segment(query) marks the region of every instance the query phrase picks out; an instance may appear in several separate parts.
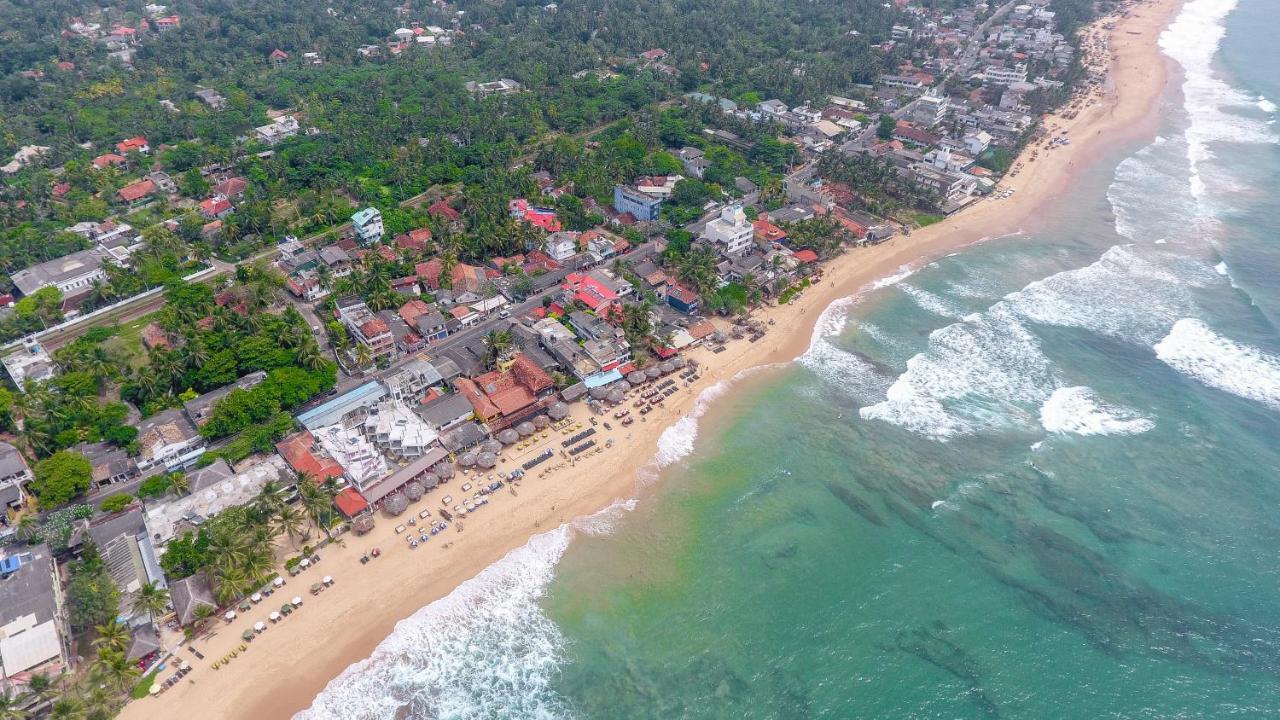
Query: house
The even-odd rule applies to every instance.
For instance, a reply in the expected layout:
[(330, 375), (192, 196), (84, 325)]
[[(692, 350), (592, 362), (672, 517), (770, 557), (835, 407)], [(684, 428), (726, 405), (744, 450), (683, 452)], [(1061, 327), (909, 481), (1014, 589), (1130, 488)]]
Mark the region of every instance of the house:
[(2, 363), (17, 387), (25, 393), (30, 383), (45, 381), (55, 377), (55, 370), (52, 358), (36, 340), (28, 338), (22, 341), (21, 345), (2, 359)]
[(140, 205), (148, 201), (158, 189), (154, 181), (148, 178), (133, 182), (119, 189), (116, 194), (117, 201), (133, 207)]
[(206, 449), (206, 440), (197, 432), (193, 423), (188, 420), (182, 410), (169, 409), (141, 421), (137, 441), (140, 449), (136, 460), (139, 471), (145, 476), (181, 470), (193, 465)]
[(468, 81), (464, 84), (467, 91), (481, 98), (496, 95), (503, 95), (515, 93), (521, 91), (524, 87), (519, 83), (511, 79), (503, 78), (495, 81), (485, 82)]
[(198, 205), (201, 215), (208, 220), (220, 219), (232, 213), (234, 209), (230, 201), (226, 197), (216, 196), (202, 201)]
[(443, 382), (443, 377), (436, 367), (426, 360), (419, 358), (415, 358), (383, 374), (382, 382), (387, 388), (390, 397), (397, 400), (414, 401), (423, 396), (429, 388), (439, 385)]
[(758, 242), (767, 243), (774, 243), (785, 242), (787, 239), (787, 233), (776, 225), (763, 218), (755, 220), (752, 224), (753, 228), (753, 236)]
[(692, 291), (676, 284), (668, 284), (666, 290), (666, 299), (668, 304), (675, 309), (687, 314), (697, 314), (700, 308), (700, 300), (698, 295)]
[(439, 258), (434, 258), (425, 262), (415, 264), (415, 274), (423, 283), (428, 288), (433, 291), (437, 291), (441, 289), (440, 276), (443, 271), (443, 263)]
[(229, 395), (236, 390), (250, 390), (263, 382), (266, 378), (266, 371), (255, 371), (244, 376), (234, 382), (200, 395), (190, 400), (183, 402), (183, 410), (191, 423), (198, 427), (202, 427), (208, 420), (217, 402)]
[[(8, 527), (13, 514), (25, 507), (27, 493), (25, 487), (34, 477), (23, 455), (12, 444), (0, 442), (0, 527)], [(13, 531), (0, 531), (0, 537), (4, 537)]]
[(702, 237), (722, 247), (722, 252), (727, 255), (741, 254), (752, 246), (753, 226), (746, 216), (741, 204), (732, 204), (723, 208), (719, 216), (707, 223), (702, 232)]
[(577, 253), (577, 241), (579, 234), (574, 232), (560, 231), (552, 234), (545, 239), (546, 253), (557, 262), (564, 262)]
[(343, 468), (324, 451), (323, 447), (318, 444), (310, 431), (305, 430), (286, 438), (276, 445), (276, 450), (295, 473), (308, 476), (319, 482), (332, 478), (340, 478), (343, 474)]
[(363, 244), (377, 243), (383, 237), (384, 231), (382, 215), (378, 209), (372, 207), (368, 207), (358, 211), (352, 215), (351, 221), (357, 236)]
[(670, 198), (674, 192), (675, 186), (684, 177), (677, 175), (668, 176), (642, 176), (635, 179), (633, 185), (636, 190), (644, 194), (665, 199)]
[(395, 340), (386, 321), (374, 315), (365, 303), (357, 297), (349, 297), (338, 301), (337, 308), (339, 320), (348, 330), (355, 340), (369, 349), (371, 354), (375, 358), (392, 355), (395, 350)]
[(546, 398), (554, 388), (554, 380), (524, 353), (516, 353), (508, 370), (496, 370), (473, 378), (457, 378), (454, 382), (456, 390), (471, 403), (476, 418), (488, 424), (492, 431), (518, 424), (543, 408), (539, 398)]
[(244, 193), (248, 187), (248, 183), (246, 179), (242, 177), (230, 177), (214, 185), (212, 190), (213, 196), (221, 196), (230, 200), (234, 200), (240, 198)]
[(210, 615), (218, 608), (208, 576), (202, 571), (191, 576), (171, 583), (169, 587), (171, 602), (179, 626), (187, 626), (204, 616)]
[(419, 405), (415, 410), (416, 414), (425, 422), (439, 432), (444, 433), (474, 418), (474, 410), (470, 401), (463, 395), (456, 393), (448, 393), (440, 396)]
[(147, 174), (145, 177), (153, 182), (161, 193), (172, 194), (177, 192), (178, 188), (176, 183), (169, 174), (162, 171), (155, 171)]
[(562, 295), (566, 302), (578, 302), (592, 311), (599, 315), (607, 315), (621, 304), (618, 292), (607, 283), (594, 275), (574, 272), (567, 275), (561, 285)]
[(987, 150), (990, 146), (993, 140), (992, 136), (985, 131), (977, 130), (966, 134), (963, 139), (963, 144), (966, 151), (970, 156), (977, 157)]
[(48, 545), (41, 544), (26, 548), (9, 546), (0, 551), (0, 682), (6, 687), (25, 673), (38, 672), (53, 676), (69, 668), (70, 658), (69, 637), (61, 583), (58, 577), (53, 555)]
[(905, 121), (899, 120), (892, 136), (893, 139), (898, 140), (905, 143), (909, 143), (926, 147), (930, 147), (940, 142), (940, 138), (932, 134), (920, 129)]
[(408, 250), (420, 252), (425, 250), (433, 237), (430, 228), (423, 227), (411, 230), (407, 233), (396, 236), (395, 241), (396, 247), (402, 250)]
[(941, 122), (944, 118), (950, 107), (948, 98), (940, 93), (939, 88), (931, 88), (922, 96), (915, 101), (911, 108), (911, 119), (922, 127), (931, 127)]
[(269, 62), (275, 67), (283, 66), (288, 60), (288, 54), (277, 47), (268, 55)]
[(351, 259), (347, 252), (340, 245), (329, 245), (320, 249), (317, 254), (318, 261), (330, 269), (331, 277), (340, 278), (350, 275), (353, 271)]
[(511, 217), (540, 228), (549, 233), (554, 233), (561, 231), (561, 225), (553, 209), (533, 206), (525, 198), (518, 198), (509, 201), (509, 212)]
[(107, 153), (95, 157), (91, 162), (95, 169), (102, 170), (111, 167), (123, 167), (128, 164), (128, 160), (121, 155), (114, 153)]
[(95, 282), (104, 282), (107, 277), (103, 265), (106, 255), (102, 250), (95, 248), (76, 252), (14, 272), (11, 276), (14, 285), (24, 296), (28, 296), (45, 287), (55, 287), (62, 293), (65, 303), (83, 295), (90, 290)]
[(667, 57), (668, 52), (661, 48), (655, 48), (641, 53), (641, 58), (650, 63), (655, 62)]
[(140, 331), (140, 338), (143, 344), (148, 350), (163, 349), (168, 349), (172, 346), (167, 334), (156, 322), (150, 322)]
[(146, 138), (141, 135), (121, 141), (115, 145), (118, 153), (126, 156), (131, 152), (137, 152), (144, 155), (149, 154), (150, 147)]
[(614, 191), (613, 206), (619, 215), (629, 213), (638, 221), (645, 222), (655, 222), (659, 217), (659, 211), (663, 198), (657, 196), (645, 194), (634, 188), (616, 184)]
[(254, 128), (254, 135), (257, 140), (269, 146), (273, 146), (289, 138), (296, 136), (300, 130), (300, 125), (295, 117), (286, 114), (279, 117), (269, 124)]
[(148, 532), (142, 509), (136, 505), (124, 512), (91, 520), (81, 531), (74, 533), (70, 545), (83, 547), (87, 541), (95, 546), (106, 565), (109, 576), (121, 593), (119, 616), (131, 619), (140, 615), (132, 610), (132, 597), (145, 585), (153, 583), (165, 588), (166, 581)]
[(432, 204), (428, 209), (428, 214), (433, 217), (445, 220), (451, 224), (461, 222), (461, 214), (451, 205), (447, 199), (441, 199)]
[(217, 91), (212, 89), (202, 89), (195, 90), (194, 95), (213, 111), (220, 111), (226, 108), (227, 102), (226, 98)]
[(126, 449), (104, 442), (80, 443), (72, 447), (90, 462), (92, 470), (92, 487), (98, 488), (135, 479), (140, 475), (136, 463), (127, 453)]
[(156, 28), (159, 32), (165, 32), (179, 28), (181, 24), (180, 16), (176, 15), (172, 15), (164, 17), (156, 18), (154, 21)]

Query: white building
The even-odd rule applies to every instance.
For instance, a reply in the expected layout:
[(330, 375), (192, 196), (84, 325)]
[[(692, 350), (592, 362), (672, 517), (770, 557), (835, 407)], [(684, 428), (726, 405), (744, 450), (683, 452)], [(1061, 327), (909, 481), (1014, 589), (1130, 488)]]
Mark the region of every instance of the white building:
[(47, 668), (52, 673), (68, 666), (69, 657), (61, 581), (57, 578), (55, 564), (49, 546), (43, 544), (19, 550), (13, 545), (0, 558), (0, 686), (6, 686), (9, 679), (24, 672)]
[(103, 267), (104, 253), (96, 248), (80, 251), (14, 272), (11, 277), (15, 286), (24, 295), (30, 295), (45, 287), (56, 287), (67, 298), (86, 292), (97, 282), (105, 281), (107, 276)]
[(423, 455), (430, 444), (436, 440), (438, 436), (435, 430), (422, 420), (400, 400), (388, 399), (373, 408), (363, 424), (364, 433), (370, 440), (385, 452), (402, 459), (411, 459)]
[(19, 389), (25, 391), (28, 383), (49, 380), (55, 376), (53, 362), (51, 357), (38, 342), (32, 339), (26, 339), (21, 346), (2, 359), (4, 367)]
[(578, 233), (561, 231), (549, 235), (546, 240), (546, 251), (548, 255), (558, 262), (563, 262), (577, 253), (576, 245)]
[(747, 218), (740, 204), (732, 204), (722, 209), (719, 217), (708, 222), (702, 233), (702, 237), (722, 246), (724, 254), (731, 255), (737, 255), (747, 250), (751, 246), (753, 237), (753, 225)]
[(275, 145), (286, 139), (296, 136), (301, 128), (298, 122), (292, 115), (283, 115), (270, 124), (255, 128), (254, 132), (257, 139), (267, 145)]
[(141, 450), (136, 460), (138, 468), (144, 477), (166, 472), (172, 472), (190, 467), (206, 451), (206, 440), (196, 429), (181, 409), (170, 409), (143, 420), (139, 426), (138, 443)]
[(931, 88), (917, 100), (912, 108), (912, 120), (924, 127), (931, 127), (942, 121), (949, 108), (949, 100), (939, 92), (937, 88)]
[(985, 82), (994, 84), (1005, 85), (1010, 85), (1014, 83), (1025, 83), (1027, 79), (1027, 73), (1025, 65), (1019, 65), (1014, 67), (989, 66), (985, 68), (983, 75)]
[(352, 225), (357, 235), (362, 242), (367, 244), (380, 241), (384, 234), (383, 220), (380, 211), (373, 207), (369, 207), (358, 211), (352, 216)]

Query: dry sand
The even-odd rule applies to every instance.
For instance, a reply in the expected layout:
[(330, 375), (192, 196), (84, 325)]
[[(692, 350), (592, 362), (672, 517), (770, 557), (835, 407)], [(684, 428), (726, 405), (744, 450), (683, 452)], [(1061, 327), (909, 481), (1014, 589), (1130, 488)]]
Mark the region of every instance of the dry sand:
[[(719, 355), (700, 349), (692, 353), (704, 366), (703, 376), (689, 389), (683, 388), (642, 421), (623, 429), (609, 414), (611, 433), (599, 426), (598, 444), (613, 437), (614, 447), (541, 478), (536, 470), (522, 482), (516, 498), (503, 489), (457, 533), (453, 528), (414, 551), (392, 530), (399, 520), (378, 517), (378, 527), (367, 537), (346, 536), (346, 548), (326, 548), (320, 567), (304, 572), (271, 600), (304, 595), (304, 607), (268, 630), (227, 666), (213, 671), (211, 662), (241, 645), (240, 634), (271, 609), (254, 610), (230, 624), (219, 621), (214, 634), (193, 643), (207, 658), (199, 662), (184, 648), (178, 656), (193, 663), (192, 683), (181, 683), (161, 696), (132, 702), (119, 717), (128, 720), (143, 718), (287, 718), (308, 706), (325, 685), (352, 663), (367, 658), (398, 621), (439, 598), (536, 534), (636, 495), (637, 472), (651, 463), (661, 431), (692, 409), (698, 392), (753, 366), (791, 360), (806, 350), (817, 316), (834, 300), (854, 294), (905, 265), (918, 265), (985, 238), (1033, 229), (1038, 209), (1069, 191), (1074, 174), (1118, 143), (1128, 143), (1154, 132), (1156, 102), (1166, 82), (1166, 62), (1157, 49), (1156, 38), (1178, 5), (1178, 0), (1155, 0), (1137, 7), (1110, 32), (1111, 77), (1096, 102), (1073, 119), (1050, 118), (1045, 126), (1068, 130), (1073, 144), (1046, 152), (1004, 185), (1017, 188), (1012, 198), (986, 200), (947, 220), (876, 247), (854, 250), (829, 264), (824, 279), (787, 305), (757, 311), (756, 320), (776, 320), (760, 342), (736, 341)], [(461, 475), (410, 508), (438, 510), (441, 496), (451, 493), (460, 500)], [(313, 598), (304, 590), (327, 573), (336, 585)], [(553, 431), (543, 443), (556, 449), (558, 458), (543, 465), (558, 465), (561, 434)], [(538, 446), (502, 463), (507, 470), (541, 450)], [(377, 545), (384, 555), (364, 566), (359, 556)], [(586, 426), (589, 412), (579, 404), (574, 415)]]

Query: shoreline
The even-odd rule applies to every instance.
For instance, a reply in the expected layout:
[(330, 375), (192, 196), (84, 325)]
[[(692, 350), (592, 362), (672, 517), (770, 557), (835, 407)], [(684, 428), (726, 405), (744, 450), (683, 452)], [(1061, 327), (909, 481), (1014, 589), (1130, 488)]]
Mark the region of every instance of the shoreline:
[[(790, 362), (808, 349), (816, 323), (828, 305), (866, 290), (874, 281), (982, 241), (1034, 228), (1044, 206), (1063, 199), (1079, 173), (1120, 147), (1153, 135), (1160, 116), (1156, 111), (1169, 77), (1169, 65), (1158, 45), (1158, 36), (1175, 14), (1182, 0), (1152, 0), (1135, 6), (1108, 31), (1092, 27), (1110, 38), (1111, 66), (1099, 100), (1070, 120), (1055, 115), (1045, 119), (1045, 129), (1067, 130), (1073, 144), (1046, 152), (999, 186), (1017, 188), (1012, 198), (983, 200), (955, 216), (877, 246), (850, 251), (826, 264), (822, 281), (805, 290), (788, 305), (764, 307), (754, 313), (755, 320), (776, 322), (758, 344), (735, 340), (719, 355), (700, 348), (688, 354), (704, 367), (700, 380), (667, 399), (665, 406), (625, 429), (606, 414), (614, 429), (609, 433), (599, 428), (598, 444), (614, 438), (614, 447), (540, 478), (536, 469), (522, 481), (518, 499), (502, 490), (488, 507), (465, 521), (466, 532), (447, 531), (413, 552), (392, 528), (414, 514), (394, 520), (379, 515), (377, 528), (366, 537), (344, 536), (346, 546), (323, 549), (321, 567), (290, 580), (285, 595), (296, 594), (326, 573), (334, 577), (335, 586), (306, 601), (303, 608), (253, 641), (241, 656), (215, 672), (209, 664), (240, 645), (240, 631), (267, 611), (256, 609), (230, 625), (218, 622), (212, 634), (192, 643), (207, 659), (198, 661), (184, 648), (177, 655), (193, 665), (192, 684), (178, 684), (161, 696), (130, 702), (118, 717), (127, 719), (161, 716), (287, 718), (307, 708), (328, 683), (354, 663), (367, 659), (398, 622), (438, 599), (540, 533), (636, 497), (649, 470), (662, 467), (659, 440), (665, 431), (693, 411), (703, 392), (719, 383), (731, 384), (744, 370)], [(460, 476), (410, 507), (410, 513), (439, 506), (441, 496), (457, 492), (466, 479)], [(382, 557), (362, 566), (357, 558), (375, 545), (383, 550)], [(576, 403), (572, 415), (586, 426), (590, 411)], [(509, 470), (537, 451), (532, 450), (499, 466)]]

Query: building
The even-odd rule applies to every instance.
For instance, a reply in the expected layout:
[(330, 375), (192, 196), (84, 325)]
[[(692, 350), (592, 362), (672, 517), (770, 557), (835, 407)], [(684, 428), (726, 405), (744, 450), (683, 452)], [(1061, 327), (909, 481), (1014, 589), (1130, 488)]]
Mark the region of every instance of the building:
[(369, 207), (360, 210), (353, 214), (351, 219), (353, 228), (361, 242), (365, 244), (370, 244), (381, 240), (384, 234), (383, 220), (380, 211), (373, 207)]
[(418, 406), (415, 411), (421, 419), (440, 433), (444, 433), (467, 422), (474, 417), (474, 410), (470, 401), (464, 396), (457, 393), (447, 393)]
[(620, 185), (616, 185), (614, 191), (613, 207), (620, 215), (630, 213), (637, 221), (646, 222), (656, 221), (659, 217), (659, 211), (662, 201), (661, 197), (649, 195), (631, 187)]
[(71, 447), (90, 462), (92, 470), (92, 487), (98, 488), (135, 479), (140, 475), (136, 463), (127, 453), (126, 449), (104, 442), (81, 443)]
[(515, 93), (523, 90), (523, 86), (519, 83), (511, 79), (503, 78), (495, 81), (485, 82), (481, 82), (469, 81), (465, 83), (466, 90), (480, 98), (496, 95), (503, 95)]
[(545, 239), (546, 253), (557, 262), (563, 262), (577, 254), (577, 245), (578, 233), (562, 231), (551, 234)]
[(618, 292), (600, 279), (590, 274), (578, 273), (569, 273), (565, 278), (561, 286), (562, 293), (565, 300), (569, 302), (577, 301), (599, 315), (607, 315), (621, 304)]
[(753, 225), (747, 218), (741, 204), (731, 204), (722, 209), (720, 216), (708, 222), (702, 233), (702, 237), (720, 246), (723, 253), (727, 255), (736, 255), (745, 252), (753, 245)]
[(170, 598), (179, 626), (189, 625), (199, 619), (205, 613), (211, 613), (217, 610), (217, 603), (209, 580), (203, 571), (169, 584)]
[(116, 144), (116, 150), (121, 155), (128, 155), (129, 152), (137, 152), (144, 155), (149, 154), (150, 150), (149, 144), (146, 138), (142, 136), (137, 136), (122, 141)]
[(149, 178), (144, 178), (128, 184), (118, 190), (115, 196), (116, 200), (131, 207), (136, 207), (145, 203), (157, 192), (158, 188), (155, 182)]
[(300, 129), (298, 121), (292, 115), (282, 115), (271, 123), (255, 128), (254, 133), (256, 139), (264, 144), (272, 146), (297, 135)]
[(340, 478), (343, 474), (343, 468), (327, 454), (315, 439), (310, 431), (305, 430), (286, 438), (276, 445), (277, 451), (295, 474), (308, 476), (318, 482), (334, 478)]
[(522, 221), (539, 228), (549, 233), (561, 232), (562, 226), (554, 210), (549, 208), (535, 206), (531, 204), (524, 198), (519, 198), (509, 201), (509, 213), (512, 218)]
[(69, 638), (64, 609), (64, 600), (53, 557), (49, 547), (43, 544), (19, 550), (11, 546), (0, 555), (0, 681), (11, 681), (22, 673), (37, 672), (54, 675), (69, 667)]
[(95, 518), (72, 542), (82, 544), (89, 540), (96, 548), (107, 567), (108, 573), (120, 592), (120, 616), (130, 618), (136, 616), (131, 607), (133, 596), (145, 585), (154, 583), (164, 588), (167, 584), (146, 525), (142, 508), (135, 506), (124, 512), (104, 517)]
[(383, 374), (382, 382), (386, 387), (390, 397), (397, 400), (414, 401), (423, 396), (429, 388), (439, 385), (443, 382), (443, 377), (434, 365), (421, 358), (414, 358)]
[(354, 296), (339, 300), (337, 304), (338, 319), (345, 326), (356, 341), (366, 346), (374, 358), (391, 355), (395, 349), (395, 339), (386, 321), (373, 314), (362, 300)]
[(1002, 85), (1010, 85), (1016, 83), (1025, 83), (1027, 79), (1027, 71), (1025, 65), (1017, 65), (1013, 67), (1007, 67), (995, 65), (990, 65), (985, 68), (983, 74), (983, 78), (986, 83)]
[(932, 127), (944, 119), (949, 109), (949, 99), (940, 93), (937, 88), (932, 88), (916, 100), (911, 109), (911, 119), (923, 127)]
[(54, 365), (51, 357), (36, 340), (28, 338), (24, 340), (21, 346), (9, 354), (3, 357), (2, 363), (17, 387), (24, 392), (27, 388), (29, 383), (49, 380), (55, 376)]
[(0, 441), (0, 525), (8, 525), (11, 513), (21, 509), (25, 503), (26, 491), (23, 487), (33, 479), (33, 475), (23, 455), (11, 444)]
[(144, 420), (139, 425), (138, 443), (140, 450), (136, 460), (139, 471), (145, 476), (186, 469), (194, 464), (206, 448), (206, 441), (196, 430), (195, 425), (189, 421), (182, 410), (169, 409)]
[(470, 402), (477, 419), (488, 424), (491, 430), (497, 430), (512, 426), (532, 416), (545, 406), (539, 399), (545, 399), (548, 393), (555, 389), (552, 378), (524, 353), (517, 353), (508, 370), (491, 372), (472, 378), (457, 378), (454, 382), (456, 390)]
[(666, 292), (666, 298), (668, 305), (686, 314), (696, 314), (700, 308), (700, 298), (696, 293), (679, 285), (667, 285)]
[(45, 287), (56, 287), (62, 294), (64, 299), (68, 300), (87, 293), (95, 283), (105, 281), (107, 277), (103, 264), (105, 253), (98, 248), (91, 248), (38, 264), (13, 273), (11, 278), (15, 286), (24, 295), (30, 295)]
[(213, 111), (220, 111), (226, 108), (227, 101), (218, 91), (210, 89), (200, 89), (195, 91), (194, 95)]
[(362, 424), (364, 435), (384, 453), (400, 460), (419, 458), (428, 451), (429, 447), (438, 437), (436, 430), (422, 420), (400, 399), (388, 398), (372, 408)]

